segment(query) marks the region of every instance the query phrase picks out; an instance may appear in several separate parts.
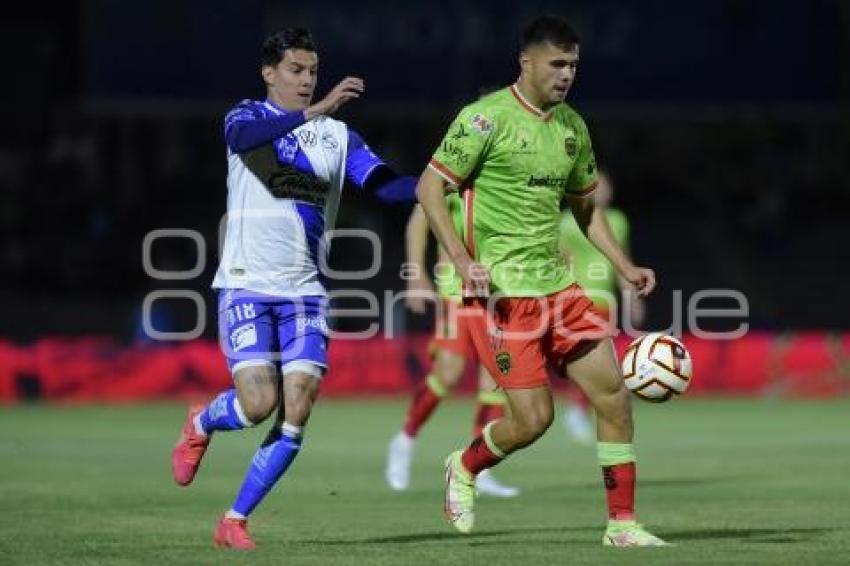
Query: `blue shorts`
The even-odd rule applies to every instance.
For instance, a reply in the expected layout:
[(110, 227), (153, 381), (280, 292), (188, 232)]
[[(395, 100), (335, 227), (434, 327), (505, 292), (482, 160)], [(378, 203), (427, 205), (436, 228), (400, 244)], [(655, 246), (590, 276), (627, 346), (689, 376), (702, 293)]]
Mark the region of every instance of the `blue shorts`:
[(326, 319), (327, 307), (327, 298), (322, 296), (275, 297), (241, 289), (222, 289), (219, 294), (219, 342), (232, 374), (245, 367), (260, 365), (275, 365), (283, 375), (295, 370), (321, 377), (327, 367), (328, 328)]

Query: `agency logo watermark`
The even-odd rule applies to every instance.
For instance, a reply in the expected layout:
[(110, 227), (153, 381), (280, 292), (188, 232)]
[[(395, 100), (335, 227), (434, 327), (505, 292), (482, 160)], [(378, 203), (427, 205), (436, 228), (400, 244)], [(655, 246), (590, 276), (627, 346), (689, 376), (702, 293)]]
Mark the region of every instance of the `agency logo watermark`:
[[(409, 262), (400, 265), (398, 276), (409, 288), (399, 291), (386, 289), (380, 294), (356, 285), (378, 274), (382, 267), (383, 247), (380, 237), (368, 229), (339, 229), (327, 231), (310, 252), (292, 260), (292, 267), (304, 281), (328, 279), (351, 284), (326, 292), (327, 298), (321, 314), (304, 311), (293, 318), (297, 330), (318, 329), (330, 339), (365, 340), (380, 336), (391, 339), (404, 333), (397, 326), (395, 312), (412, 301), (431, 305), (437, 317), (436, 327), (451, 332), (457, 325), (457, 316), (471, 316), (469, 310), (441, 308), (445, 299), (430, 288), (419, 288), (409, 283), (430, 277), (430, 269)], [(147, 293), (141, 305), (143, 331), (153, 341), (183, 341), (196, 339), (206, 332), (207, 307), (203, 296), (195, 290), (180, 288), (179, 282), (195, 282), (206, 270), (207, 247), (203, 234), (193, 229), (168, 228), (149, 231), (142, 243), (142, 266), (148, 277), (162, 284), (174, 284), (174, 288), (160, 288)], [(686, 296), (682, 290), (674, 289), (670, 294), (672, 316), (668, 327), (651, 330), (679, 336), (686, 332), (704, 340), (735, 340), (748, 333), (750, 308), (748, 298), (738, 289), (710, 288)], [(535, 323), (524, 326), (522, 330), (501, 328), (498, 323), (500, 302), (508, 298), (495, 290), (486, 297), (476, 299), (475, 303), (484, 313), (489, 328), (498, 328), (510, 339), (539, 337), (547, 332), (562, 333), (575, 332), (567, 301), (573, 298), (568, 292), (551, 298), (533, 296), (533, 292), (526, 293), (535, 304)], [(634, 293), (587, 289), (585, 293), (591, 300), (611, 307), (605, 314), (604, 332), (588, 338), (625, 334), (633, 338), (644, 334), (635, 318), (633, 304), (636, 299)], [(550, 264), (539, 264), (530, 269), (521, 264), (505, 264), (490, 272), (493, 280), (512, 287), (530, 281), (554, 281), (563, 271), (563, 265), (554, 259)], [(195, 323), (190, 329), (157, 329), (153, 315), (155, 303), (176, 300), (190, 301), (194, 305)], [(176, 270), (157, 267), (154, 249), (156, 243), (176, 238), (192, 242), (193, 256), (191, 268)], [(269, 266), (264, 270), (256, 265), (237, 265), (231, 259), (229, 269), (239, 287), (254, 281), (273, 282), (282, 275), (281, 266)], [(350, 270), (335, 269), (328, 264), (329, 253), (334, 241), (357, 240), (358, 262), (367, 267)], [(223, 250), (227, 225), (258, 217), (269, 218), (279, 213), (264, 211), (245, 211), (238, 215), (224, 216), (219, 229), (219, 250)], [(434, 280), (443, 287), (460, 287), (452, 264), (439, 263), (434, 266)], [(327, 324), (327, 320), (359, 321), (357, 332), (336, 330)], [(284, 281), (289, 301), (294, 304), (291, 281)], [(229, 334), (225, 333), (226, 349), (233, 350)], [(220, 317), (228, 316), (226, 307), (218, 313)]]

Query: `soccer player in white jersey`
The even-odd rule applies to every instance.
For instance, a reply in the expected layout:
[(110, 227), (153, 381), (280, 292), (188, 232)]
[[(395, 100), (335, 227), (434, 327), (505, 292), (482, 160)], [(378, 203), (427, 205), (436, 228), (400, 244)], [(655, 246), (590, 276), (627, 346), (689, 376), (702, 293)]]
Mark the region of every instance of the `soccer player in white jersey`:
[(191, 407), (171, 460), (174, 479), (182, 487), (192, 482), (214, 432), (247, 428), (259, 424), (277, 410), (273, 427), (253, 458), (241, 488), (230, 509), (220, 518), (214, 533), (215, 546), (248, 549), (256, 547), (246, 528), (246, 519), (289, 467), (302, 446), (302, 435), (318, 393), (319, 382), (327, 367), (326, 293), (320, 266), (325, 255), (324, 236), (333, 226), (344, 179), (387, 202), (414, 201), (415, 178), (398, 176), (366, 146), (359, 134), (328, 116), (364, 93), (364, 80), (347, 76), (320, 101), (311, 105), (317, 78), (318, 56), (310, 33), (302, 29), (288, 29), (269, 36), (263, 44), (261, 73), (268, 92), (265, 101), (244, 100), (227, 114), (224, 127), (228, 165), (227, 231), (220, 265), (212, 286), (220, 290), (219, 318), (220, 342), (233, 376), (234, 387), (221, 393), (207, 407)]

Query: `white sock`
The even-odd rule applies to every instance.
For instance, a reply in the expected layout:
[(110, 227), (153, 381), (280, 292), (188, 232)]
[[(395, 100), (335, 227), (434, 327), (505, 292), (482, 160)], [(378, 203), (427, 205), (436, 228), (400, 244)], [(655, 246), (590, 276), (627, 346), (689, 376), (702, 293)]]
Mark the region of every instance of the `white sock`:
[(193, 422), (196, 433), (204, 437), (208, 436), (202, 425), (200, 420), (201, 412), (200, 412), (193, 418)]
[(225, 517), (229, 519), (243, 520), (247, 518), (246, 517), (240, 513), (232, 509), (230, 509), (225, 513)]
[(280, 428), (282, 435), (292, 439), (301, 439), (303, 432), (303, 427), (290, 424), (291, 423), (283, 422)]

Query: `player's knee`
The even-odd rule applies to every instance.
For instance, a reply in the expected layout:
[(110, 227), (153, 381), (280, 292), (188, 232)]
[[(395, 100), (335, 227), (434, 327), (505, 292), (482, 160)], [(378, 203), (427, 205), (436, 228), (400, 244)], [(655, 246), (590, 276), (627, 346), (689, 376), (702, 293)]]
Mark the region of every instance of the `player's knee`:
[(450, 371), (445, 370), (441, 371), (434, 371), (434, 375), (437, 380), (444, 389), (448, 390), (453, 388), (459, 380), (462, 371)]
[(519, 440), (523, 445), (530, 444), (545, 433), (553, 421), (553, 410), (551, 406), (542, 405), (535, 407), (526, 413), (520, 422), (519, 431)]
[(553, 421), (553, 411), (551, 406), (545, 406), (540, 408), (532, 413), (532, 419), (530, 423), (533, 434), (535, 439), (542, 435), (549, 427)]
[(305, 425), (310, 416), (317, 393), (317, 384), (313, 378), (290, 382), (286, 385), (284, 396), (284, 413), (286, 421), (294, 425), (301, 426)]
[(286, 421), (293, 425), (300, 426), (304, 425), (308, 420), (312, 410), (313, 401), (310, 397), (306, 396), (298, 396), (292, 399), (287, 399), (284, 404), (284, 412)]
[(433, 369), (433, 373), (437, 380), (446, 388), (452, 388), (459, 380), (463, 373), (465, 365), (465, 359), (454, 354), (446, 353), (438, 357)]
[(267, 419), (273, 412), (277, 406), (277, 394), (268, 394), (260, 393), (253, 395), (246, 395), (244, 400), (240, 400), (243, 412), (247, 420), (256, 425)]

